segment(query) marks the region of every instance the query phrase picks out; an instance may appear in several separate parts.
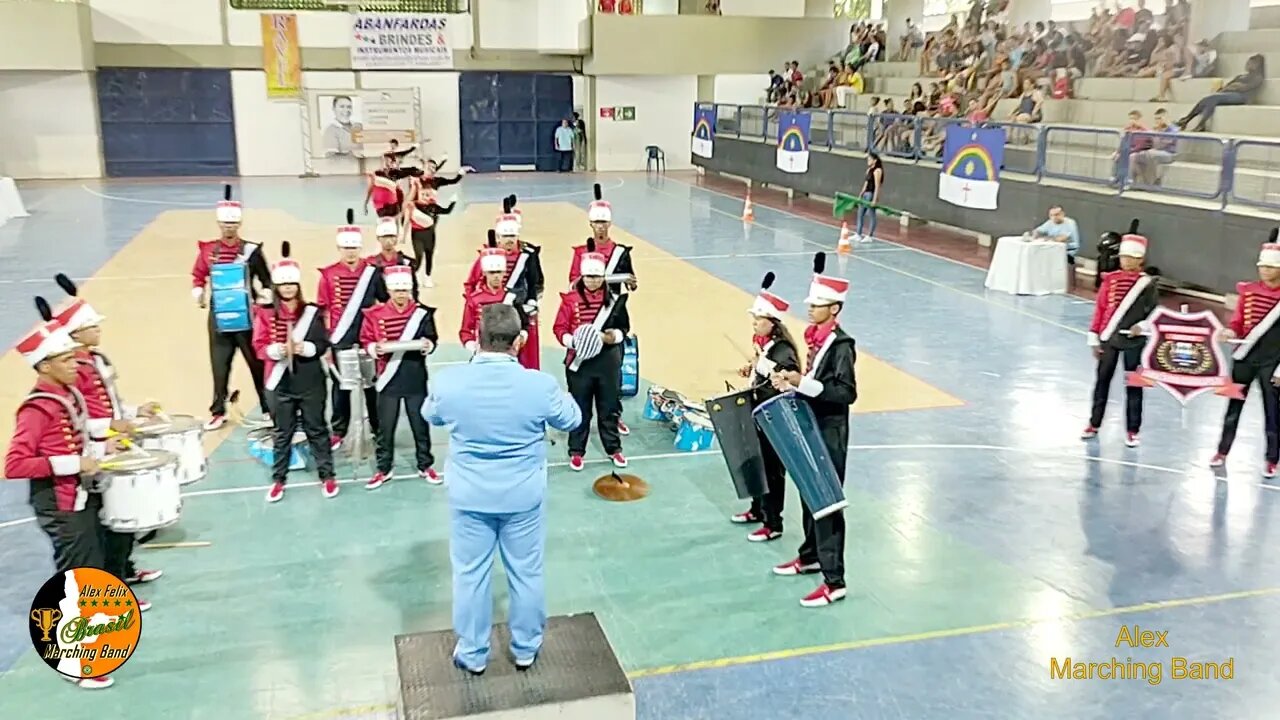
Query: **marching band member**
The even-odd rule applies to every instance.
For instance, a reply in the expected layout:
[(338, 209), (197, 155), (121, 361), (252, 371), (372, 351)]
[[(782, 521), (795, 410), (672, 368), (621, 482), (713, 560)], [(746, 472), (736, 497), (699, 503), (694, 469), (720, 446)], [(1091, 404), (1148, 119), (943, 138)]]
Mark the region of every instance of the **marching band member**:
[(1233, 352), (1232, 382), (1242, 385), (1242, 398), (1229, 400), (1217, 453), (1210, 460), (1210, 467), (1222, 467), (1233, 443), (1247, 394), (1255, 379), (1261, 390), (1266, 444), (1264, 478), (1275, 478), (1280, 460), (1280, 395), (1277, 390), (1280, 380), (1280, 316), (1280, 244), (1276, 244), (1278, 232), (1273, 228), (1268, 243), (1262, 246), (1257, 264), (1259, 281), (1238, 283), (1237, 288), (1238, 298), (1228, 328), (1223, 331), (1223, 339), (1240, 339)]
[[(355, 347), (360, 340), (363, 310), (375, 304), (379, 270), (371, 263), (360, 257), (363, 241), (360, 228), (354, 225), (354, 212), (347, 210), (347, 225), (338, 229), (336, 241), (340, 256), (338, 261), (321, 269), (316, 302), (325, 313), (325, 325), (329, 332), (329, 345), (334, 354), (331, 422), (332, 430), (331, 447), (335, 450), (340, 447), (347, 434), (351, 419), (351, 404), (350, 391), (342, 389), (336, 376), (337, 352)], [(369, 388), (364, 390), (370, 425), (375, 435), (380, 427), (374, 410), (377, 404), (375, 390)]]
[[(359, 342), (376, 361), (376, 409), (380, 430), (377, 436), (377, 471), (365, 487), (373, 491), (390, 479), (393, 464), (394, 440), (401, 404), (405, 406), (414, 440), (417, 468), (420, 477), (435, 485), (444, 482), (434, 468), (429, 427), (421, 412), (428, 393), (428, 374), (426, 356), (434, 351), (439, 338), (433, 316), (436, 309), (419, 304), (411, 298), (413, 269), (405, 266), (389, 266), (384, 269), (386, 287), (390, 293), (390, 300), (363, 311), (365, 317)], [(387, 344), (415, 342), (415, 350), (389, 349)]]
[[(498, 246), (505, 254), (504, 273), (500, 281), (510, 295), (509, 303), (521, 298), (521, 316), (524, 321), (527, 334), (518, 358), (521, 365), (529, 369), (540, 369), (540, 358), (539, 333), (537, 319), (538, 305), (544, 290), (544, 279), (540, 259), (540, 247), (520, 241), (519, 235), (521, 227), (519, 216), (512, 212), (515, 195), (504, 198), (504, 214), (497, 219), (494, 230)], [(486, 282), (485, 274), (481, 267), (481, 261), (478, 257), (472, 267), (464, 286), (464, 298)]]
[[(805, 331), (805, 340), (808, 350), (807, 372), (803, 375), (797, 370), (775, 369), (771, 377), (773, 388), (783, 392), (794, 390), (808, 402), (815, 415), (825, 448), (832, 460), (840, 483), (844, 484), (848, 450), (850, 409), (857, 399), (855, 342), (839, 325), (839, 315), (845, 302), (849, 284), (847, 280), (823, 275), (826, 254), (818, 253), (815, 257), (813, 278), (807, 299), (810, 324)], [(824, 582), (800, 601), (804, 607), (821, 607), (843, 599), (847, 594), (844, 574), (845, 520), (841, 511), (814, 521), (810, 509), (802, 503), (805, 537), (796, 559), (773, 568), (775, 574), (787, 576), (822, 572)]]
[[(1157, 282), (1154, 276), (1142, 270), (1149, 240), (1137, 234), (1138, 220), (1131, 222), (1129, 233), (1123, 236), (1119, 249), (1120, 269), (1106, 274), (1097, 295), (1088, 340), (1098, 361), (1090, 421), (1080, 437), (1086, 440), (1095, 438), (1105, 413), (1111, 382), (1117, 366), (1122, 361), (1126, 372), (1133, 372), (1139, 367), (1145, 343), (1143, 321), (1158, 305)], [(1126, 446), (1138, 447), (1143, 405), (1142, 387), (1126, 386)]]
[[(752, 378), (752, 399), (754, 408), (779, 394), (769, 381), (774, 372), (797, 371), (801, 369), (795, 343), (784, 324), (784, 318), (789, 306), (788, 302), (768, 291), (776, 276), (771, 272), (765, 275), (761, 290), (749, 311), (753, 321), (753, 347), (756, 357), (755, 362), (740, 369), (739, 375)], [(748, 534), (747, 539), (753, 542), (773, 541), (783, 535), (782, 515), (785, 497), (785, 467), (764, 433), (757, 428), (767, 484), (767, 493), (762, 497), (753, 498), (750, 509), (731, 518), (735, 524), (761, 523), (761, 527)]]
[[(135, 428), (132, 419), (139, 417), (154, 417), (158, 408), (155, 403), (148, 403), (140, 407), (124, 405), (119, 395), (114, 366), (100, 350), (102, 316), (86, 302), (78, 297), (78, 289), (66, 274), (58, 274), (54, 279), (73, 301), (57, 315), (56, 321), (80, 347), (76, 350), (77, 370), (76, 388), (84, 400), (86, 411), (86, 430), (94, 442), (105, 442), (111, 433), (130, 434)], [(155, 581), (163, 575), (163, 571), (137, 568), (131, 559), (136, 540), (135, 534), (104, 530), (103, 543), (108, 569), (129, 583), (145, 583)]]
[(570, 466), (574, 471), (582, 471), (594, 402), (602, 446), (616, 467), (627, 467), (627, 461), (622, 451), (619, 429), (621, 412), (620, 371), (622, 359), (622, 344), (631, 327), (625, 297), (606, 285), (606, 257), (595, 251), (594, 240), (588, 240), (588, 251), (580, 256), (578, 278), (569, 292), (561, 294), (561, 304), (553, 326), (556, 337), (568, 350), (566, 358), (568, 388), (583, 416), (582, 424), (568, 435)]
[(199, 242), (197, 255), (192, 270), (192, 296), (201, 308), (209, 307), (209, 341), (214, 390), (210, 411), (211, 417), (205, 426), (205, 430), (217, 430), (225, 424), (228, 387), (232, 361), (237, 349), (244, 358), (252, 376), (262, 412), (267, 412), (267, 402), (263, 384), (263, 367), (252, 348), (252, 315), (255, 295), (260, 302), (270, 302), (270, 271), (257, 243), (245, 241), (239, 235), (242, 216), (241, 204), (231, 200), (231, 186), (225, 185), (224, 200), (217, 205), (216, 216), (221, 232), (220, 239)]
[[(588, 245), (575, 246), (569, 272), (569, 280), (571, 288), (580, 276), (581, 258), (587, 252), (597, 252), (606, 259), (605, 278), (612, 292), (621, 295), (637, 290), (638, 284), (632, 264), (630, 247), (614, 243), (610, 237), (612, 215), (611, 204), (602, 199), (601, 187), (598, 183), (593, 185), (594, 199), (588, 207), (588, 217), (593, 236), (589, 243), (596, 247), (594, 251), (588, 250)], [(629, 436), (629, 428), (618, 415), (618, 433)], [(621, 393), (621, 369), (619, 365), (619, 397)]]
[(406, 209), (410, 227), (410, 237), (415, 259), (414, 270), (423, 269), (427, 288), (434, 287), (433, 275), (438, 216), (450, 214), (456, 205), (456, 200), (451, 200), (446, 207), (439, 204), (434, 186), (417, 177), (413, 179), (409, 196), (406, 201)]
[(328, 427), (325, 417), (326, 381), (322, 359), (328, 350), (328, 339), (319, 307), (304, 300), (301, 291), (301, 267), (290, 256), (290, 247), (287, 241), (282, 245), (282, 258), (272, 269), (275, 297), (274, 307), (261, 310), (255, 318), (253, 341), (255, 350), (264, 361), (266, 377), (265, 383), (274, 419), (272, 485), (266, 497), (268, 504), (283, 500), (294, 435), (300, 425), (308, 440), (325, 497), (332, 498), (340, 492), (335, 476)]
[[(77, 345), (56, 321), (47, 320), (17, 344), (18, 351), (37, 373), (36, 383), (18, 407), (13, 435), (5, 457), (4, 476), (10, 480), (29, 479), (29, 501), (40, 528), (51, 541), (55, 571), (60, 574), (79, 567), (107, 568), (99, 513), (103, 503), (100, 494), (88, 491), (87, 479), (98, 472), (97, 454), (118, 449), (114, 439), (101, 448), (95, 448), (86, 430), (84, 400), (76, 389), (77, 363), (74, 353)], [(103, 689), (114, 684), (111, 677), (74, 680), (81, 689)], [(38, 302), (43, 316), (49, 312), (42, 300)], [(149, 608), (149, 604), (139, 599), (139, 611)]]
[(459, 340), (466, 350), (475, 354), (477, 347), (481, 310), (487, 305), (501, 303), (515, 307), (524, 332), (522, 343), (528, 340), (528, 319), (524, 312), (525, 296), (522, 287), (517, 293), (510, 290), (502, 283), (507, 274), (508, 253), (497, 246), (495, 234), (491, 229), (488, 246), (482, 250), (477, 262), (482, 273), (480, 283), (474, 286), (466, 296), (459, 336)]
[[(380, 248), (379, 252), (366, 258), (365, 261), (376, 268), (375, 279), (376, 284), (375, 297), (378, 302), (384, 302), (390, 297), (384, 285), (382, 270), (389, 266), (401, 265), (413, 268), (415, 261), (397, 249), (398, 239), (398, 229), (394, 221), (384, 217), (378, 222), (375, 232)], [(416, 302), (419, 293), (416, 273), (413, 278), (412, 297)]]

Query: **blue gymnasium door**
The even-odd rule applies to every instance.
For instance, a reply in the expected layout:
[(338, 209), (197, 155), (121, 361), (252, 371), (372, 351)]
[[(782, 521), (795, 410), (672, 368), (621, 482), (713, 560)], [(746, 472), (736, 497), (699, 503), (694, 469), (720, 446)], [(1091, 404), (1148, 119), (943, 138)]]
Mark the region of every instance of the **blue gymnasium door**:
[(553, 136), (562, 119), (573, 116), (572, 79), (567, 75), (504, 72), (498, 73), (464, 72), (459, 75), (460, 127), (462, 162), (482, 172), (494, 172), (503, 169), (525, 169), (532, 167), (540, 171), (553, 171), (558, 168), (553, 143)]
[(97, 71), (97, 88), (105, 170), (107, 177), (236, 176), (238, 171), (230, 70), (101, 68)]

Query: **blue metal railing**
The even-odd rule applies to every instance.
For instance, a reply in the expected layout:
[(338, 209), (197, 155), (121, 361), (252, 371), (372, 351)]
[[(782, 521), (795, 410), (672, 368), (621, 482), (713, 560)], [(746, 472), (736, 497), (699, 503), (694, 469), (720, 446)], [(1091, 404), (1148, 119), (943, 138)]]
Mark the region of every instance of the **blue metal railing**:
[[(982, 122), (980, 126), (1006, 128), (1003, 171), (1038, 181), (1048, 178), (1081, 182), (1120, 193), (1135, 191), (1216, 201), (1224, 208), (1231, 202), (1280, 211), (1280, 141), (1237, 140), (1176, 133), (1140, 132), (1059, 125)], [(812, 151), (876, 152), (884, 156), (915, 163), (940, 163), (946, 125), (970, 122), (962, 118), (936, 118), (884, 113), (872, 115), (846, 110), (800, 110), (812, 115), (810, 145)], [(717, 135), (769, 142), (777, 137), (778, 107), (717, 104)], [(714, 106), (700, 102), (700, 109)]]

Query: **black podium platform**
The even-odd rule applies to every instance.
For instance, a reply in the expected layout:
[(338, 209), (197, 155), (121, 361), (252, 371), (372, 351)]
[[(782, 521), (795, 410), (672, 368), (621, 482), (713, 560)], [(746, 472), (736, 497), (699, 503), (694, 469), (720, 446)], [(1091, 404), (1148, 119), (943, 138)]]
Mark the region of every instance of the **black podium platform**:
[(540, 720), (547, 717), (562, 720), (634, 720), (635, 706), (631, 687), (594, 613), (549, 618), (542, 649), (534, 666), (526, 672), (517, 671), (509, 654), (510, 634), (507, 624), (495, 625), (489, 660), (484, 674), (478, 677), (454, 667), (451, 655), (457, 639), (451, 630), (397, 636), (395, 640), (400, 688), (400, 720), (446, 720), (465, 718), (469, 720)]

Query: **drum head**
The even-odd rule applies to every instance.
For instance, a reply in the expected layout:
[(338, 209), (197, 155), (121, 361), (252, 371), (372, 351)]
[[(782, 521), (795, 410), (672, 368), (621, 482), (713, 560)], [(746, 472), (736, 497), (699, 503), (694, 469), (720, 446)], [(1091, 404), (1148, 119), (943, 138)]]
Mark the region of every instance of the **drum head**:
[(199, 419), (188, 415), (171, 415), (166, 418), (157, 417), (151, 418), (140, 418), (137, 427), (137, 431), (140, 435), (153, 436), (175, 433), (183, 433), (193, 430), (203, 430), (203, 425)]
[(100, 467), (107, 472), (133, 472), (153, 469), (178, 463), (178, 456), (172, 452), (157, 450), (135, 450), (105, 457), (100, 463)]
[(596, 495), (607, 501), (614, 502), (628, 502), (642, 499), (649, 494), (649, 484), (635, 475), (612, 473), (597, 479), (593, 484), (593, 489)]

